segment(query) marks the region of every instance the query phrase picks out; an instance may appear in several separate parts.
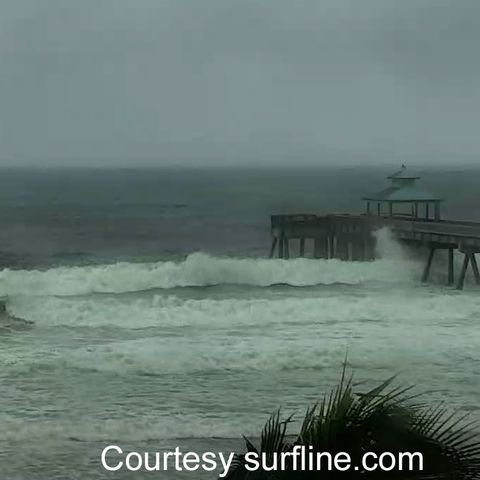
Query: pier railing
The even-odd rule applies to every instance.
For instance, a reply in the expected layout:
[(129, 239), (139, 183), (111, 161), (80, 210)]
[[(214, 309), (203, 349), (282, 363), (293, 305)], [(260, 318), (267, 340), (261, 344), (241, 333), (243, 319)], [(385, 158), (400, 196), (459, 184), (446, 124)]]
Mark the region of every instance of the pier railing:
[(405, 217), (397, 217), (336, 214), (320, 216), (318, 215), (289, 214), (285, 215), (271, 215), (271, 221), (272, 235), (283, 235), (288, 238), (314, 238), (328, 230), (333, 231), (337, 230), (346, 232), (373, 231), (382, 227), (388, 227), (402, 238), (421, 241), (441, 241), (459, 245), (480, 246), (480, 223), (447, 220), (439, 221), (416, 219)]

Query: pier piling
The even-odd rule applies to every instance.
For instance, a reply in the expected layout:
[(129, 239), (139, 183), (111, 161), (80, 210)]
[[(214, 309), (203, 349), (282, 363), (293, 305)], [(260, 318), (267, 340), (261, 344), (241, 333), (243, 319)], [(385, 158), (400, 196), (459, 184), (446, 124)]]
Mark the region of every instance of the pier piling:
[(286, 237), (284, 237), (284, 257), (285, 259), (289, 259), (290, 257), (289, 243), (289, 239)]
[(314, 239), (314, 258), (321, 258), (325, 259), (328, 258), (328, 241), (327, 237), (319, 237)]
[(424, 270), (422, 277), (422, 282), (426, 282), (428, 279), (430, 273), (431, 267), (436, 249), (434, 246), (430, 246), (428, 260), (427, 258), (427, 263)]
[(464, 258), (463, 264), (461, 269), (457, 285), (457, 289), (461, 291), (464, 287), (464, 284), (467, 270), (470, 259), (469, 253), (465, 253)]
[(278, 241), (278, 239), (277, 237), (273, 237), (272, 243), (269, 255), (270, 260), (272, 258), (273, 258)]
[(478, 266), (477, 261), (475, 256), (475, 252), (470, 252), (470, 261), (474, 275), (475, 281), (478, 286), (480, 283), (480, 275)]
[(301, 239), (300, 237), (299, 252), (300, 257), (304, 257), (305, 255), (305, 238), (302, 237)]
[(282, 234), (279, 240), (278, 251), (278, 258), (283, 259), (284, 257), (284, 238), (283, 234)]
[(448, 277), (447, 281), (448, 285), (453, 285), (454, 283), (454, 249), (455, 248), (451, 247), (448, 250)]

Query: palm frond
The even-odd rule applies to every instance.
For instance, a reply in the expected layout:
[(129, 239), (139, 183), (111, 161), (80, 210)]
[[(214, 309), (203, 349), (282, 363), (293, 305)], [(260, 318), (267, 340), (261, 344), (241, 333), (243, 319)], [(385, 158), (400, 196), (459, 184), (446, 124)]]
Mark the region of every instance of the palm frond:
[[(420, 452), (424, 459), (424, 470), (411, 472), (401, 471), (388, 472), (388, 477), (403, 480), (480, 480), (480, 439), (478, 425), (466, 415), (450, 413), (443, 403), (431, 407), (415, 402), (420, 395), (413, 392), (412, 387), (394, 386), (395, 375), (365, 393), (355, 393), (353, 387), (353, 376), (347, 376), (345, 361), (338, 385), (306, 411), (297, 436), (287, 442), (287, 426), (293, 421), (291, 416), (282, 421), (279, 410), (270, 416), (261, 433), (259, 447), (245, 437), (246, 452), (264, 453), (270, 462), (274, 454), (291, 451), (297, 444), (313, 448), (313, 452), (348, 452), (356, 465), (366, 451), (381, 453)], [(227, 478), (231, 480), (309, 480), (317, 477), (317, 472), (274, 472), (266, 471), (248, 472), (245, 468), (244, 455), (238, 455)], [(348, 478), (365, 478), (367, 473), (361, 471), (349, 472)], [(384, 480), (387, 476), (385, 472), (368, 474), (369, 478)], [(341, 472), (322, 472), (322, 478), (336, 478)]]

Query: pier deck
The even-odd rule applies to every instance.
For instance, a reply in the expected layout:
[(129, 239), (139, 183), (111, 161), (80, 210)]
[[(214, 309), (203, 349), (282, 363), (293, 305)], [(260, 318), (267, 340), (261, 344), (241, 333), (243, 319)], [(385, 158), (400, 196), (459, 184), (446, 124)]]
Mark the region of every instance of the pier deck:
[(335, 214), (322, 216), (307, 214), (298, 214), (294, 215), (271, 215), (272, 244), (269, 257), (274, 257), (276, 249), (280, 258), (290, 258), (290, 249), (292, 240), (298, 240), (298, 255), (305, 256), (307, 241), (313, 242), (313, 258), (338, 258), (344, 260), (371, 260), (375, 258), (375, 231), (383, 227), (388, 227), (399, 240), (415, 245), (426, 246), (429, 250), (428, 258), (422, 278), (424, 281), (428, 280), (430, 269), (436, 250), (443, 249), (448, 250), (448, 284), (454, 284), (454, 269), (453, 258), (455, 249), (464, 254), (464, 262), (458, 279), (457, 288), (462, 289), (469, 264), (471, 264), (476, 282), (480, 285), (480, 276), (475, 254), (480, 252), (480, 223), (443, 220), (425, 220), (404, 216), (343, 215)]

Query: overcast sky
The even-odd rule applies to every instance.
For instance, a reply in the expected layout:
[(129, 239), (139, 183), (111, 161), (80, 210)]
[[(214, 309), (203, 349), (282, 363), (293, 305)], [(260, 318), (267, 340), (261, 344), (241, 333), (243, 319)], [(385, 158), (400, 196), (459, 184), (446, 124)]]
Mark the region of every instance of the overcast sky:
[(15, 164), (207, 164), (275, 163), (384, 162), (399, 158), (434, 161), (480, 161), (480, 0), (16, 0), (0, 1), (0, 165)]

